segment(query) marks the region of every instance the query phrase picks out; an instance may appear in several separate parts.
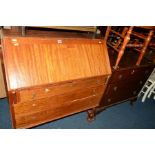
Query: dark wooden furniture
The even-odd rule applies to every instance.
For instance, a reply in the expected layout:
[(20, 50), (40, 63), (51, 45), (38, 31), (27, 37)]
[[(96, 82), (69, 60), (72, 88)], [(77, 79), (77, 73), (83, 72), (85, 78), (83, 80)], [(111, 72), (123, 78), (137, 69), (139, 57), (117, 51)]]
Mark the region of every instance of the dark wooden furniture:
[(120, 70), (114, 70), (110, 79), (108, 83), (108, 85), (104, 95), (100, 106), (102, 107), (103, 106), (105, 107), (110, 106), (114, 104), (128, 100), (132, 100), (136, 99), (137, 96), (142, 87), (145, 83), (147, 79), (151, 73), (155, 65), (149, 64), (147, 65), (143, 65), (139, 67), (133, 66), (133, 67), (118, 69)]
[[(136, 29), (138, 29), (138, 27), (129, 26), (131, 27), (108, 27), (106, 32), (105, 39), (107, 42), (108, 46), (112, 47), (118, 54), (116, 62), (114, 66), (114, 70), (115, 69), (118, 67), (123, 55), (126, 48), (134, 48), (133, 51), (137, 51), (139, 54), (139, 56), (137, 60), (135, 65), (139, 66), (142, 60), (148, 46), (153, 35), (153, 29), (146, 29), (149, 30), (145, 35), (142, 33), (137, 32)], [(146, 28), (140, 27), (140, 29), (145, 29)], [(140, 30), (138, 31), (142, 32)], [(111, 35), (112, 33), (112, 37)]]
[(98, 39), (81, 39), (75, 38), (69, 39), (65, 38), (21, 37), (3, 36), (2, 42), (3, 48), (3, 57), (9, 102), (13, 125), (14, 128), (29, 128), (40, 124), (67, 116), (82, 111), (88, 110), (89, 117), (92, 117), (92, 112), (88, 109), (93, 109), (98, 106), (105, 90), (108, 79), (111, 74), (111, 70), (105, 41)]
[[(133, 27), (131, 27), (128, 29), (121, 27), (123, 29), (122, 33), (122, 37), (115, 39), (115, 36), (108, 36), (110, 29), (109, 26), (106, 33), (106, 40), (109, 41), (108, 44), (108, 51), (112, 70), (112, 74), (109, 80), (104, 94), (100, 103), (100, 106), (94, 110), (94, 115), (110, 106), (129, 100), (132, 104), (134, 100), (136, 100), (138, 94), (145, 83), (147, 79), (153, 70), (155, 66), (152, 59), (147, 59), (144, 54), (147, 51), (146, 44), (147, 41), (150, 41), (150, 34), (152, 34), (152, 29), (147, 29), (149, 30), (149, 34), (147, 38), (147, 40), (143, 45), (142, 50), (144, 50), (143, 46), (144, 48), (145, 46), (145, 52), (142, 52), (144, 56), (141, 56), (141, 53), (133, 51), (135, 47), (136, 49), (141, 43), (137, 42), (137, 44), (135, 43), (135, 39), (134, 41), (130, 39), (130, 43), (128, 39), (128, 44), (127, 43), (121, 44), (119, 50), (116, 50), (116, 48), (121, 41), (130, 34)], [(120, 54), (120, 48), (121, 50), (123, 45), (123, 54), (119, 58)], [(130, 46), (134, 48), (127, 48), (127, 45), (131, 45)], [(144, 34), (137, 34), (142, 36)], [(147, 48), (149, 46), (148, 42), (147, 44)], [(110, 37), (109, 40), (108, 39), (108, 37)], [(136, 63), (140, 61), (140, 63)], [(127, 35), (124, 34), (126, 33)]]

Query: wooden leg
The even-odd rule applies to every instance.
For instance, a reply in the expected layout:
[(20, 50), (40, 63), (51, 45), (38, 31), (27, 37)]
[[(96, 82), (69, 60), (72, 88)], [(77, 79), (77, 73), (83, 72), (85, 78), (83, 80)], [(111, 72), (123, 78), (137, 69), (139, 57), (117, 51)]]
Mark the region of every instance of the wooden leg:
[(91, 122), (95, 120), (95, 113), (96, 109), (94, 108), (95, 109), (91, 109), (87, 111), (88, 115), (87, 119), (90, 123)]
[(128, 31), (126, 36), (125, 37), (122, 45), (119, 51), (115, 65), (115, 66), (112, 68), (117, 69), (120, 61), (124, 53), (124, 51), (126, 47), (126, 46), (130, 39), (130, 35), (132, 31), (133, 27), (134, 26), (131, 26)]
[(153, 34), (153, 30), (151, 30), (148, 35), (148, 36), (145, 40), (144, 46), (141, 51), (140, 55), (136, 63), (137, 66), (139, 66), (147, 49), (148, 46)]
[(111, 26), (107, 26), (107, 30), (106, 31), (104, 40), (107, 42), (108, 37), (111, 29)]

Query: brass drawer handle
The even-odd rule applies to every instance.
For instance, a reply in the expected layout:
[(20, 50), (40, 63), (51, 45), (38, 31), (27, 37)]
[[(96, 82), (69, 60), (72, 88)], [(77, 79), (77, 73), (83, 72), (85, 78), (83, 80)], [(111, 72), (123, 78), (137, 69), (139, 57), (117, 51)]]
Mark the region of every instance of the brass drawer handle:
[(120, 74), (118, 78), (120, 79), (124, 76), (121, 75)]
[(58, 44), (62, 44), (64, 42), (60, 39), (58, 39), (57, 42)]
[(115, 91), (117, 91), (118, 87), (116, 86), (112, 89)]
[(94, 89), (92, 90), (93, 96), (94, 96), (98, 95), (96, 94), (96, 90)]
[(143, 81), (138, 82), (141, 84), (139, 85), (143, 84)]
[(135, 70), (132, 70), (131, 73), (132, 76), (135, 72)]
[(108, 102), (111, 102), (111, 100), (112, 99), (108, 98)]

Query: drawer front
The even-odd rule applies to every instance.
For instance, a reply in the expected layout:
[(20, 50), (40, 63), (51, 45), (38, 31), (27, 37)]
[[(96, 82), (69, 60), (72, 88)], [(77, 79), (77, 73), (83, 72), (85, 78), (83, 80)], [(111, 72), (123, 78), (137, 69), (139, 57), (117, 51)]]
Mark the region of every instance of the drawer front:
[(60, 107), (64, 104), (68, 104), (66, 103), (71, 102), (82, 99), (82, 98), (86, 98), (90, 96), (95, 96), (99, 94), (103, 94), (105, 87), (104, 85), (102, 85), (92, 88), (88, 88), (84, 90), (75, 91), (68, 93), (51, 97), (40, 99), (32, 101), (30, 101), (22, 103), (15, 104), (13, 105), (15, 109), (15, 111), (14, 109), (16, 115), (22, 115), (24, 114), (38, 112), (44, 110), (48, 110), (49, 108), (54, 109)]
[[(26, 113), (28, 114), (22, 113), (24, 114), (20, 115), (15, 114), (15, 127), (18, 128), (28, 128), (43, 123), (57, 119), (58, 119), (65, 116), (82, 111), (98, 106), (102, 95), (95, 95), (97, 96), (92, 96), (70, 102), (66, 103), (61, 103), (61, 106), (50, 107), (45, 110), (46, 109), (43, 109), (37, 112), (38, 111), (36, 111), (32, 113)], [(15, 110), (16, 112), (16, 108), (15, 106)]]
[(117, 81), (122, 81), (126, 80), (129, 76), (130, 74), (130, 70), (117, 70), (119, 71), (114, 71), (112, 74), (112, 75), (110, 79), (110, 83), (119, 82)]
[(17, 91), (17, 102), (25, 102), (39, 99), (62, 94), (67, 93), (69, 93), (80, 89), (84, 89), (88, 87), (93, 87), (98, 85), (102, 85), (106, 83), (107, 77), (108, 76), (103, 76), (105, 77), (98, 77), (87, 79), (73, 81), (60, 84), (53, 85), (49, 86), (45, 86), (40, 88), (37, 88), (22, 90)]
[(112, 84), (111, 84), (108, 86), (103, 98), (101, 102), (101, 105), (104, 106), (110, 105), (115, 103), (123, 101), (133, 97), (136, 97), (143, 86), (145, 84), (146, 80), (142, 79), (143, 80), (136, 80), (124, 81), (120, 83)]
[(142, 79), (147, 79), (151, 73), (154, 67), (155, 66), (149, 66), (145, 67), (141, 67), (130, 69), (122, 70), (114, 71), (111, 77), (110, 82), (111, 83), (113, 83), (126, 80), (133, 78), (131, 79), (139, 79), (144, 78)]
[(144, 78), (142, 79), (148, 79), (148, 78), (152, 72), (154, 67), (155, 66), (148, 66), (150, 67), (137, 68), (139, 69), (135, 70), (135, 75), (133, 74), (134, 77), (138, 79)]

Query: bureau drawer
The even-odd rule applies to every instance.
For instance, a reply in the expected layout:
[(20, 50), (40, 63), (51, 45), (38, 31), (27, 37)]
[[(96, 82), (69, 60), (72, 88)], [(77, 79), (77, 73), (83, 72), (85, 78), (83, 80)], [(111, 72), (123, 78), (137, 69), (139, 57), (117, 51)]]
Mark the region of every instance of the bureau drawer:
[[(34, 111), (30, 113), (25, 114), (27, 113), (20, 114), (20, 115), (15, 113), (15, 128), (27, 128), (47, 122), (69, 115), (79, 112), (96, 107), (97, 106), (98, 106), (102, 95), (98, 94), (100, 95), (86, 97), (86, 98), (81, 99), (66, 103), (61, 103), (61, 105), (53, 107), (51, 105), (49, 108), (40, 110), (41, 111)], [(16, 112), (16, 108), (15, 106), (15, 110)]]
[(28, 113), (32, 113), (40, 111), (49, 109), (50, 108), (56, 108), (60, 107), (65, 103), (72, 102), (80, 99), (89, 97), (90, 96), (95, 96), (99, 94), (103, 94), (105, 87), (104, 85), (101, 85), (93, 88), (89, 88), (82, 90), (75, 91), (68, 93), (63, 94), (51, 97), (39, 99), (22, 103), (18, 103), (13, 105), (14, 107), (15, 114), (20, 115), (26, 114)]
[(33, 88), (28, 89), (18, 90), (16, 94), (17, 98), (17, 102), (25, 102), (34, 100), (38, 99), (45, 98), (53, 96), (58, 95), (75, 91), (80, 89), (84, 89), (88, 87), (93, 87), (98, 85), (102, 85), (106, 83), (107, 77), (108, 76), (104, 76), (102, 77), (98, 77), (87, 79), (72, 81), (64, 83), (60, 83), (58, 84), (39, 87)]

